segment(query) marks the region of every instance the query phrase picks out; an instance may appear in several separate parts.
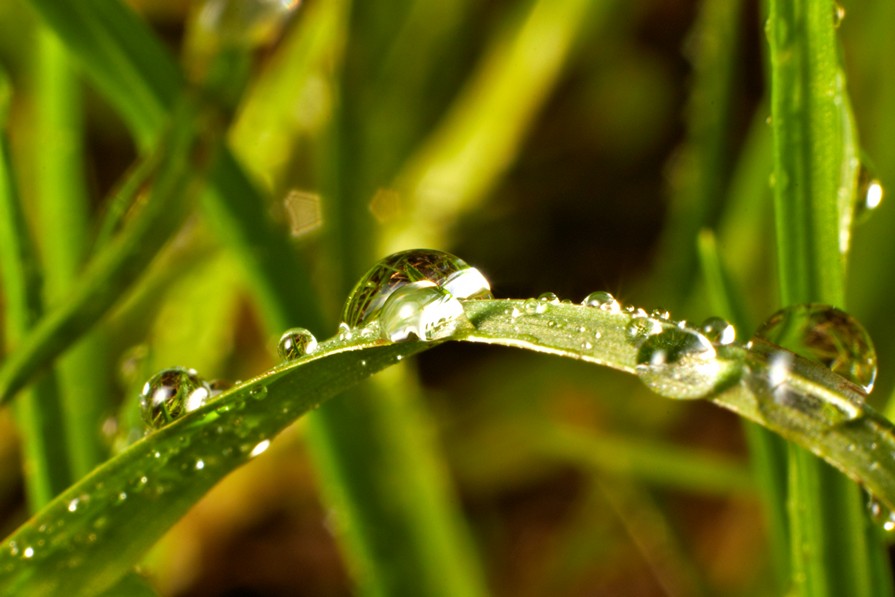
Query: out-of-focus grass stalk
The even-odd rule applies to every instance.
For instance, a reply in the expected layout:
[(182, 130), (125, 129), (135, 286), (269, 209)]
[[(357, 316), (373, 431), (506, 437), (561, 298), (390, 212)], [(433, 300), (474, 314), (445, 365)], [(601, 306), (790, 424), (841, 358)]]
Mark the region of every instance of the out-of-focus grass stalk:
[[(844, 78), (838, 61), (833, 1), (771, 0), (767, 31), (770, 47), (772, 129), (774, 138), (774, 187), (780, 290), (782, 304), (822, 302), (842, 307), (844, 302), (844, 265), (839, 243), (838, 187), (843, 151), (842, 109), (845, 101)], [(880, 545), (873, 541), (868, 529), (859, 488), (801, 448), (791, 447), (789, 461), (790, 528), (793, 588), (797, 594), (814, 597), (828, 595), (877, 595), (891, 585), (891, 580), (880, 578), (879, 568), (871, 563), (879, 557)]]
[[(33, 116), (32, 161), (39, 166), (40, 175), (35, 179), (35, 194), (39, 215), (37, 226), (40, 231), (48, 302), (64, 299), (66, 293), (76, 282), (81, 272), (88, 243), (89, 203), (85, 181), (82, 110), (80, 83), (69, 62), (64, 48), (53, 33), (40, 27), (35, 62), (35, 87)], [(76, 478), (86, 474), (105, 457), (100, 431), (102, 417), (108, 412), (110, 387), (100, 330), (92, 330), (59, 361), (59, 375), (72, 473)]]
[[(15, 350), (16, 344), (40, 316), (42, 308), (40, 269), (34, 245), (31, 240), (16, 187), (9, 146), (5, 130), (12, 94), (4, 73), (0, 70), (0, 269), (6, 306), (5, 318), (6, 350)], [(23, 437), (24, 465), (28, 501), (32, 512), (46, 504), (72, 482), (64, 430), (65, 426), (55, 376), (50, 373), (37, 380), (22, 397), (16, 409), (16, 418)]]

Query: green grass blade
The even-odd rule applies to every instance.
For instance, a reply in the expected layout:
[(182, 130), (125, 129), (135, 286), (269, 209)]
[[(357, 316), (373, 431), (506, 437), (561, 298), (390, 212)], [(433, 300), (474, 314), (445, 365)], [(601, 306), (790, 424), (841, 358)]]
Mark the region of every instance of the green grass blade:
[[(89, 229), (89, 201), (85, 180), (83, 125), (81, 118), (80, 84), (69, 63), (63, 47), (51, 32), (41, 28), (38, 35), (34, 121), (33, 162), (39, 165), (41, 174), (36, 181), (35, 197), (40, 216), (38, 220), (42, 242), (48, 303), (64, 298), (66, 293), (77, 281), (85, 261)], [(109, 379), (102, 375), (84, 376), (85, 371), (102, 371), (107, 368), (100, 331), (95, 331), (85, 336), (59, 363), (59, 375), (65, 413), (66, 433), (73, 474), (76, 479), (84, 475), (105, 458), (106, 452), (98, 431), (110, 405)]]
[[(781, 297), (783, 304), (821, 302), (842, 306), (844, 301), (844, 261), (840, 252), (838, 194), (845, 136), (843, 110), (846, 103), (843, 74), (839, 65), (833, 19), (834, 3), (822, 2), (771, 0), (767, 29), (770, 48), (772, 126), (774, 135), (776, 228)], [(874, 576), (876, 570), (870, 563), (879, 546), (869, 539), (861, 522), (863, 505), (859, 490), (805, 451), (794, 447), (790, 455), (790, 524), (795, 591), (801, 595), (874, 595), (878, 583), (892, 584)]]
[[(31, 240), (16, 187), (7, 137), (5, 132), (10, 92), (4, 73), (0, 69), (0, 272), (5, 302), (5, 325), (7, 350), (29, 331), (43, 310), (40, 271), (35, 248)], [(25, 465), (28, 500), (32, 509), (37, 509), (48, 502), (72, 481), (64, 432), (65, 426), (55, 376), (47, 375), (36, 383), (24, 397), (16, 412), (16, 418), (23, 435)]]
[(84, 274), (62, 304), (42, 318), (0, 367), (0, 401), (8, 401), (41, 367), (60, 354), (89, 329), (117, 302), (186, 216), (208, 169), (207, 163), (220, 144), (214, 128), (200, 123), (195, 114), (196, 106), (185, 107), (172, 123), (171, 134), (159, 147), (159, 163), (150, 197), (140, 214), (108, 247), (93, 259)]
[[(775, 570), (778, 587), (786, 586), (790, 577), (786, 503), (787, 447), (782, 440), (754, 423), (744, 422), (744, 431), (755, 477), (761, 493), (771, 549), (771, 562)], [(737, 329), (752, 329), (744, 308), (735, 298), (742, 295), (734, 291), (732, 281), (718, 250), (714, 234), (708, 230), (703, 230), (698, 237), (698, 254), (713, 312), (729, 319)]]
[[(93, 594), (115, 583), (165, 531), (223, 476), (264, 449), (271, 439), (297, 417), (372, 374), (435, 344), (408, 342), (392, 344), (380, 339), (376, 324), (354, 332), (352, 340), (328, 339), (311, 355), (276, 367), (211, 400), (208, 404), (138, 442), (69, 489), (6, 540), (0, 554), (0, 592), (7, 594), (52, 594), (64, 587), (75, 594)], [(895, 426), (866, 407), (849, 425), (829, 424), (821, 435), (817, 429), (850, 398), (851, 387), (821, 365), (800, 359), (798, 367), (786, 372), (782, 383), (812, 399), (780, 404), (772, 396), (754, 392), (755, 386), (741, 381), (723, 386), (709, 400), (747, 416), (822, 455), (872, 491), (888, 506), (895, 506)], [(632, 315), (558, 303), (541, 313), (525, 311), (526, 300), (484, 300), (467, 302), (464, 307), (474, 327), (456, 335), (455, 340), (516, 347), (602, 365), (629, 372), (635, 368), (637, 350), (626, 334)], [(733, 345), (720, 355), (722, 367), (741, 365), (750, 351)], [(601, 341), (586, 349), (581, 344), (580, 328), (588, 338), (599, 330)]]

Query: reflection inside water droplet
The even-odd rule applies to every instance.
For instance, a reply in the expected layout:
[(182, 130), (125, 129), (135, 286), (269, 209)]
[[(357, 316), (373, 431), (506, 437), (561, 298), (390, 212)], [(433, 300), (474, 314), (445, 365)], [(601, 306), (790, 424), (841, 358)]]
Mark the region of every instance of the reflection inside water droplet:
[(885, 532), (890, 533), (895, 531), (895, 513), (874, 495), (870, 495), (868, 499), (867, 506), (868, 512), (872, 520), (881, 527)]
[(144, 422), (151, 428), (159, 429), (188, 413), (203, 406), (212, 393), (207, 383), (199, 377), (195, 370), (178, 367), (161, 370), (145, 383), (140, 398), (141, 411)]
[(371, 268), (352, 290), (343, 312), (343, 321), (350, 327), (362, 326), (377, 318), (389, 297), (399, 288), (418, 282), (427, 282), (448, 293), (455, 299), (473, 299), (492, 298), (489, 283), (479, 271), (454, 255), (441, 251), (425, 249), (417, 249), (393, 254), (383, 259)]
[(866, 164), (862, 163), (859, 169), (858, 175), (853, 217), (855, 223), (860, 223), (866, 220), (872, 212), (881, 205), (884, 195), (884, 190), (880, 181)]
[(662, 331), (662, 323), (644, 315), (639, 315), (632, 318), (627, 325), (625, 331), (625, 336), (628, 341), (635, 346), (639, 346), (649, 337)]

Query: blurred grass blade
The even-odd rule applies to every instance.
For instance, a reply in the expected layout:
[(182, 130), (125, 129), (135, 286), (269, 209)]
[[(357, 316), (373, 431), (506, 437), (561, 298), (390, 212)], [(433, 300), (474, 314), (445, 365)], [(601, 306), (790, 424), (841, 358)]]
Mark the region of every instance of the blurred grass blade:
[(668, 218), (657, 254), (662, 261), (661, 274), (666, 282), (661, 286), (678, 291), (678, 300), (684, 297), (698, 271), (694, 240), (702, 227), (714, 225), (723, 208), (731, 169), (731, 144), (732, 114), (735, 86), (742, 70), (740, 33), (744, 13), (742, 0), (702, 0), (697, 18), (686, 43), (693, 70), (686, 114), (687, 133), (684, 144), (675, 159)]
[[(5, 306), (4, 318), (7, 355), (12, 348), (31, 328), (43, 310), (41, 293), (42, 284), (35, 246), (31, 240), (15, 181), (6, 130), (11, 91), (4, 73), (0, 68), (0, 268)], [(47, 375), (30, 389), (18, 406), (16, 413), (17, 423), (23, 435), (26, 487), (29, 505), (33, 511), (45, 504), (72, 482), (62, 408), (55, 376)]]
[[(770, 47), (772, 128), (774, 137), (774, 186), (779, 275), (782, 304), (817, 302), (844, 306), (844, 260), (840, 250), (840, 219), (838, 197), (845, 141), (841, 111), (846, 104), (844, 75), (839, 64), (834, 26), (834, 3), (799, 0), (771, 0), (767, 31)], [(800, 595), (876, 595), (892, 581), (881, 577), (872, 562), (879, 557), (880, 546), (865, 532), (863, 500), (858, 489), (801, 448), (790, 448), (790, 530), (794, 590)]]
[(139, 215), (98, 255), (92, 260), (84, 274), (63, 303), (40, 320), (0, 368), (0, 401), (6, 402), (43, 366), (68, 348), (100, 319), (123, 295), (133, 281), (142, 274), (148, 263), (184, 220), (196, 195), (203, 185), (208, 166), (220, 144), (220, 132), (217, 123), (207, 124), (208, 115), (196, 114), (204, 108), (186, 100), (172, 122), (171, 131), (157, 150), (159, 163), (151, 193)]
[[(786, 503), (787, 457), (787, 446), (783, 440), (752, 422), (744, 421), (743, 426), (755, 478), (761, 493), (771, 551), (771, 562), (776, 574), (777, 587), (781, 589), (787, 585), (790, 577)], [(735, 298), (743, 295), (735, 291), (729, 272), (723, 263), (713, 232), (704, 229), (699, 235), (697, 248), (702, 271), (713, 312), (731, 321), (738, 330), (753, 329), (744, 309)]]
[(407, 196), (408, 210), (382, 234), (389, 250), (417, 245), (421, 234), (432, 247), (442, 244), (448, 227), (460, 215), (475, 207), (513, 160), (525, 134), (559, 77), (583, 25), (596, 23), (614, 7), (612, 2), (591, 3), (585, 0), (538, 0), (530, 3), (530, 9), (520, 12), (514, 21), (495, 36), (487, 53), (444, 119), (406, 166), (396, 181), (398, 189)]
[[(76, 284), (84, 265), (88, 244), (90, 206), (85, 179), (84, 146), (80, 82), (74, 73), (63, 47), (53, 33), (44, 28), (39, 28), (35, 69), (36, 88), (31, 159), (41, 174), (36, 179), (35, 195), (39, 216), (37, 220), (43, 252), (48, 304), (63, 300), (69, 289)], [(100, 373), (107, 368), (101, 332), (94, 329), (72, 348), (58, 364), (69, 457), (74, 478), (82, 477), (107, 456), (99, 431), (103, 418), (110, 409), (110, 380), (103, 374), (85, 375), (85, 371)]]

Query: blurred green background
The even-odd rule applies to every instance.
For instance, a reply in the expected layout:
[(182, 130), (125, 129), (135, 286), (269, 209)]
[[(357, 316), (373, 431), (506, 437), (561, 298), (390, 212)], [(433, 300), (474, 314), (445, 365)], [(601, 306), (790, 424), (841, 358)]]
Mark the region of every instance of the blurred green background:
[[(331, 327), (313, 330), (320, 338), (334, 333), (346, 288), (376, 259), (394, 250), (424, 245), (453, 252), (485, 272), (497, 297), (530, 297), (549, 290), (576, 302), (593, 290), (610, 290), (623, 304), (670, 309), (675, 317), (698, 321), (714, 313), (697, 261), (696, 238), (700, 229), (713, 229), (743, 316), (753, 327), (777, 307), (770, 192), (771, 150), (763, 66), (762, 8), (756, 2), (518, 0), (355, 3), (348, 15), (344, 2), (305, 0), (281, 31), (260, 32), (247, 91), (230, 133), (231, 145), (271, 200), (263, 208), (292, 233), (297, 276), (309, 272)], [(491, 591), (498, 595), (774, 595), (773, 554), (738, 419), (708, 404), (677, 404), (651, 394), (633, 378), (564, 360), (486, 347), (444, 346), (419, 356), (403, 373), (384, 373), (381, 387), (421, 387), (422, 424), (453, 487)], [(147, 559), (146, 568), (165, 595), (351, 595), (354, 583), (336, 540), (340, 512), (328, 507), (306, 449), (306, 423), (300, 420), (264, 455), (226, 479), (180, 523)], [(134, 404), (143, 379), (163, 365), (195, 366), (206, 378), (247, 378), (274, 364), (273, 338), (237, 259), (198, 211), (100, 326), (106, 366), (83, 374), (91, 383), (109, 387), (115, 404)], [(862, 147), (886, 189), (895, 187), (895, 79), (889, 75), (895, 8), (884, 2), (843, 3), (842, 56)], [(849, 310), (870, 329), (882, 366), (872, 402), (883, 409), (895, 384), (895, 322), (892, 317), (895, 212), (886, 203), (855, 231), (849, 265)], [(33, 126), (38, 20), (23, 0), (0, 4), (0, 59), (16, 90), (10, 129), (25, 205), (33, 223), (40, 217), (28, 200), (42, 176), (41, 152), (71, 142), (65, 135), (41, 136)], [(110, 193), (139, 153), (123, 121), (86, 77), (71, 100), (83, 126), (82, 148), (93, 222), (100, 222)], [(204, 31), (199, 3), (145, 0), (131, 3), (195, 77), (219, 30)], [(6, 532), (25, 516), (16, 434), (10, 416), (0, 414), (0, 503)], [(104, 429), (110, 445), (128, 429), (111, 404)]]

